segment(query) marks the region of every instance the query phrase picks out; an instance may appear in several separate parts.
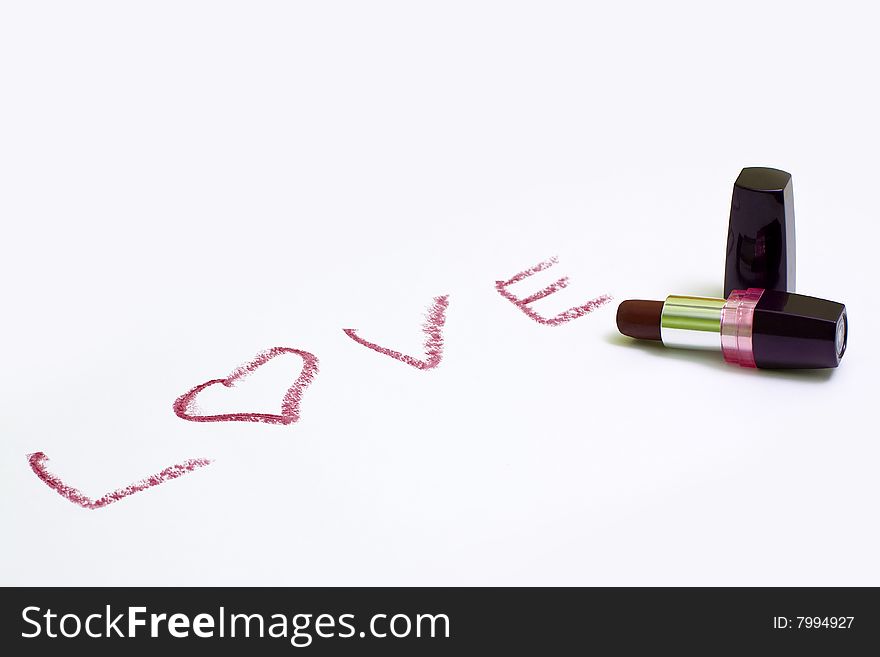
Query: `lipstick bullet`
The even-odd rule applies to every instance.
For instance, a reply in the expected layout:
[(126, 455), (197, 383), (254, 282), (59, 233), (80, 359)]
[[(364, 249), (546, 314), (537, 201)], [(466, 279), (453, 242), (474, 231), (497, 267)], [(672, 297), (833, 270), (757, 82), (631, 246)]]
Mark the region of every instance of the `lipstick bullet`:
[(720, 350), (726, 362), (745, 367), (771, 369), (805, 369), (837, 367), (846, 349), (848, 325), (845, 305), (835, 302), (783, 291), (751, 288), (745, 290), (733, 290), (728, 299), (671, 295), (663, 302), (656, 301), (628, 300), (621, 303), (616, 314), (619, 332), (630, 337), (660, 341), (667, 347)]

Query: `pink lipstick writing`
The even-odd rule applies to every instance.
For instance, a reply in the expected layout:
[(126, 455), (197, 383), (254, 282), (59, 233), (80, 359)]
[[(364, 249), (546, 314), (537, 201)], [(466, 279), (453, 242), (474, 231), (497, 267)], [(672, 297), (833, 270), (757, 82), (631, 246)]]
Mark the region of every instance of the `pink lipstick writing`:
[(419, 359), (365, 340), (357, 335), (357, 329), (343, 329), (346, 335), (361, 345), (421, 370), (427, 370), (435, 368), (440, 364), (443, 354), (443, 340), (442, 331), (445, 321), (445, 315), (449, 300), (449, 295), (434, 297), (432, 305), (429, 309), (423, 327), (425, 337), (424, 348), (426, 359)]
[[(288, 425), (300, 420), (300, 407), (305, 391), (318, 373), (318, 358), (310, 352), (287, 347), (273, 347), (257, 354), (253, 360), (238, 367), (224, 378), (211, 379), (195, 386), (177, 398), (172, 405), (174, 413), (180, 418), (192, 422), (226, 422), (233, 421)], [(298, 355), (302, 363), (301, 369), (291, 385), (282, 396), (280, 413), (272, 413), (245, 411), (214, 414), (204, 414), (197, 407), (197, 400), (201, 392), (212, 386), (221, 385), (226, 388), (233, 388), (242, 380), (279, 355)], [(84, 508), (97, 509), (153, 486), (163, 483), (211, 463), (210, 459), (195, 459), (171, 466), (145, 479), (107, 494), (100, 498), (93, 499), (63, 482), (44, 467), (49, 458), (41, 451), (28, 455), (28, 463), (35, 474), (47, 485), (67, 500)], [(611, 300), (610, 295), (603, 295), (551, 317), (546, 317), (531, 308), (532, 304), (569, 286), (569, 278), (565, 275), (543, 289), (521, 298), (509, 291), (509, 287), (557, 264), (559, 260), (554, 257), (518, 273), (507, 281), (496, 281), (495, 286), (498, 293), (531, 319), (545, 326), (558, 326), (583, 316)], [(444, 340), (443, 333), (450, 295), (442, 295), (433, 298), (422, 326), (424, 337), (424, 357), (418, 358), (367, 340), (359, 336), (357, 329), (343, 329), (345, 334), (360, 345), (420, 370), (430, 370), (439, 366), (444, 356)]]
[[(301, 401), (305, 390), (318, 372), (318, 360), (316, 356), (306, 351), (284, 347), (275, 347), (259, 353), (254, 360), (235, 369), (230, 375), (223, 379), (214, 379), (201, 383), (179, 397), (173, 404), (174, 413), (182, 419), (195, 422), (240, 421), (287, 425), (298, 421)], [(196, 398), (203, 389), (219, 384), (229, 388), (234, 387), (236, 383), (271, 360), (283, 354), (297, 354), (302, 360), (302, 371), (281, 399), (281, 414), (241, 412), (211, 415), (201, 415), (195, 409)]]
[(565, 276), (541, 290), (525, 298), (521, 299), (509, 291), (508, 287), (525, 279), (558, 263), (558, 258), (553, 257), (523, 271), (506, 281), (496, 281), (495, 287), (499, 294), (518, 308), (527, 316), (539, 323), (548, 326), (558, 326), (583, 316), (610, 301), (612, 297), (608, 295), (602, 295), (582, 305), (571, 308), (551, 318), (545, 317), (528, 306), (533, 303), (554, 293), (568, 286), (569, 278)]
[(90, 498), (77, 489), (64, 483), (61, 479), (46, 470), (45, 463), (50, 460), (42, 451), (27, 455), (29, 465), (34, 473), (48, 486), (60, 495), (72, 503), (87, 509), (94, 510), (105, 507), (124, 498), (179, 477), (212, 463), (211, 459), (202, 458), (189, 460), (168, 467), (159, 472), (139, 481), (109, 493), (97, 499)]

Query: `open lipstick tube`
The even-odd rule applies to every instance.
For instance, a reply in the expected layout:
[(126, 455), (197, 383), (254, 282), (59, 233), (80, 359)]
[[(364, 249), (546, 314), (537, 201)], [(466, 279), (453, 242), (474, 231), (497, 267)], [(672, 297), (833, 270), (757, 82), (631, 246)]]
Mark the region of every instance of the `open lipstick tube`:
[(616, 323), (621, 333), (639, 339), (657, 340), (669, 347), (720, 350), (726, 362), (750, 368), (801, 369), (837, 367), (846, 349), (848, 327), (846, 309), (843, 304), (789, 292), (751, 288), (745, 290), (733, 290), (727, 299), (671, 295), (664, 301), (626, 300), (619, 305)]

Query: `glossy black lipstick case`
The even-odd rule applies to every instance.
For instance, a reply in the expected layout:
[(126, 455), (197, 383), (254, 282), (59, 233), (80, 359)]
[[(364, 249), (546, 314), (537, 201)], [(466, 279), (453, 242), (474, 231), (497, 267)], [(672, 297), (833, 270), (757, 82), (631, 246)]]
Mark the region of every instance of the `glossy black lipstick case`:
[(725, 272), (724, 291), (725, 298), (735, 289), (757, 288), (795, 292), (795, 232), (792, 178), (789, 173), (774, 168), (750, 167), (742, 170), (734, 185), (731, 203)]
[(756, 368), (830, 368), (837, 367), (846, 349), (848, 331), (846, 309), (843, 304), (813, 297), (771, 290), (765, 290), (755, 306), (752, 330), (752, 347)]

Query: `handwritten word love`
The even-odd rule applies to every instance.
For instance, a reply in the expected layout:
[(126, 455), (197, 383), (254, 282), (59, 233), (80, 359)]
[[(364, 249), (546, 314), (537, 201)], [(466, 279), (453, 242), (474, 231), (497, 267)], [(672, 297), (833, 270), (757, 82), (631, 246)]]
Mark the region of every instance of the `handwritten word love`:
[[(221, 422), (236, 421), (286, 425), (296, 423), (300, 418), (300, 409), (303, 395), (318, 373), (318, 358), (310, 352), (289, 347), (274, 347), (261, 352), (251, 361), (236, 368), (226, 377), (206, 381), (195, 386), (174, 401), (173, 410), (179, 418), (194, 422)], [(302, 368), (282, 397), (280, 413), (241, 412), (209, 415), (200, 413), (197, 408), (197, 398), (204, 389), (217, 385), (232, 388), (244, 378), (275, 358), (286, 354), (294, 354), (302, 360)], [(93, 500), (47, 471), (44, 464), (49, 458), (41, 451), (28, 455), (28, 463), (35, 474), (48, 486), (70, 502), (87, 509), (99, 509), (124, 498), (211, 464), (211, 459), (194, 459), (170, 466), (158, 473), (129, 486)], [(559, 263), (555, 257), (517, 273), (509, 279), (496, 281), (495, 286), (498, 293), (533, 321), (545, 326), (556, 327), (583, 316), (611, 300), (611, 296), (603, 295), (551, 317), (546, 317), (531, 308), (532, 304), (568, 286), (569, 278), (564, 276), (545, 288), (524, 298), (516, 297), (508, 288)], [(367, 340), (358, 335), (357, 329), (343, 329), (344, 333), (355, 342), (371, 350), (422, 371), (428, 371), (437, 368), (443, 359), (443, 329), (449, 304), (449, 295), (434, 297), (422, 327), (424, 338), (424, 358), (415, 357)]]

